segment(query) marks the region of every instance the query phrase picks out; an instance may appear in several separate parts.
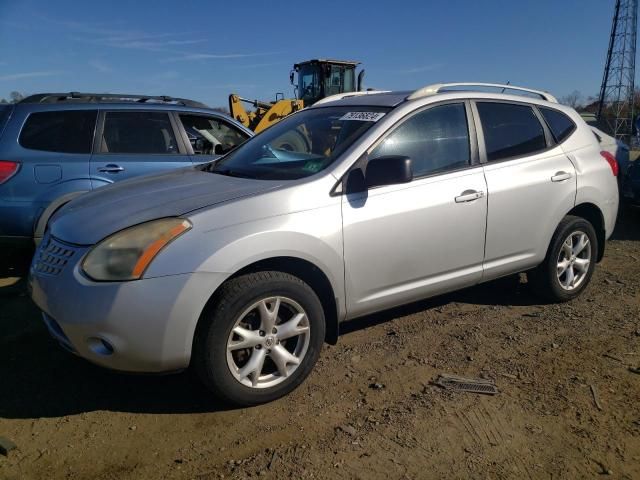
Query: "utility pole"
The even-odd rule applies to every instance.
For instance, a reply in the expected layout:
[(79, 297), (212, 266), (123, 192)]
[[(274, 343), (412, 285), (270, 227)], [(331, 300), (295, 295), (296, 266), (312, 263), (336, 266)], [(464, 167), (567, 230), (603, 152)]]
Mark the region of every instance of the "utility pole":
[(630, 144), (633, 130), (634, 112), (634, 90), (638, 0), (616, 0), (607, 55), (599, 99), (597, 118), (600, 125), (615, 137)]

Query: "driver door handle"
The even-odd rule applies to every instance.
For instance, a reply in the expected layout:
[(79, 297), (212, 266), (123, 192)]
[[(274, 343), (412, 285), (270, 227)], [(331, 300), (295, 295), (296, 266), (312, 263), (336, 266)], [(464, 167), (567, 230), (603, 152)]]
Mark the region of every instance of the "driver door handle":
[(125, 170), (124, 167), (114, 164), (108, 164), (103, 167), (99, 168), (98, 171), (104, 173), (116, 173), (121, 172)]
[(460, 195), (455, 197), (455, 203), (461, 203), (470, 202), (478, 199), (484, 197), (484, 191), (468, 190), (464, 190)]
[(561, 182), (569, 179), (572, 175), (569, 173), (562, 171), (557, 171), (555, 175), (551, 177), (551, 181), (554, 182)]

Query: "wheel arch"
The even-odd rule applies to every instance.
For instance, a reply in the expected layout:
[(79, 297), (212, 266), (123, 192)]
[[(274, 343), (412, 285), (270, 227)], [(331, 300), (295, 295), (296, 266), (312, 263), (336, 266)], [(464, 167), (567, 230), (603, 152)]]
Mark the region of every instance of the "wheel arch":
[[(337, 343), (339, 332), (338, 300), (329, 278), (322, 269), (310, 261), (298, 257), (286, 256), (276, 256), (255, 261), (241, 268), (226, 279), (212, 294), (204, 308), (203, 313), (210, 309), (217, 299), (217, 294), (224, 283), (241, 275), (263, 271), (278, 271), (290, 274), (299, 278), (309, 285), (319, 298), (325, 315), (326, 329), (325, 342), (333, 345)], [(201, 323), (199, 319), (192, 342), (196, 341), (198, 327)]]
[(601, 210), (593, 203), (586, 202), (575, 206), (575, 207), (566, 214), (576, 216), (583, 218), (592, 224), (596, 232), (598, 243), (598, 249), (596, 261), (600, 262), (604, 255), (606, 238), (606, 234), (604, 216)]
[(61, 208), (67, 203), (76, 197), (89, 191), (90, 190), (84, 190), (82, 191), (76, 191), (67, 193), (56, 198), (48, 205), (39, 217), (34, 226), (34, 241), (37, 245), (43, 237), (47, 224), (51, 217)]

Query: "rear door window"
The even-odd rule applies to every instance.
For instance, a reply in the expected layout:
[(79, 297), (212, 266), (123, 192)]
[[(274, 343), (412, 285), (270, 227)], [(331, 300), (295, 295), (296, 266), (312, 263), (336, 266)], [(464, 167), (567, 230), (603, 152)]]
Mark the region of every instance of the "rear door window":
[(194, 154), (199, 155), (222, 155), (244, 142), (249, 136), (249, 135), (221, 119), (212, 116), (190, 115), (180, 115), (180, 119), (189, 140)]
[(164, 112), (146, 112), (120, 111), (118, 112), (106, 112), (102, 137), (100, 143), (100, 153), (135, 154), (178, 154), (176, 139), (168, 113)]
[(531, 106), (517, 104), (486, 102), (478, 102), (477, 106), (484, 135), (487, 158), (489, 162), (502, 160), (534, 153), (546, 148), (546, 141), (543, 128)]
[(48, 151), (52, 152), (84, 154), (91, 153), (97, 114), (97, 110), (77, 110), (73, 111), (53, 111), (33, 113), (29, 115), (19, 137), (19, 142), (21, 146), (28, 149)]
[(565, 114), (553, 109), (542, 107), (538, 107), (541, 113), (548, 125), (553, 135), (556, 142), (560, 143), (570, 136), (576, 128), (576, 126), (570, 118)]

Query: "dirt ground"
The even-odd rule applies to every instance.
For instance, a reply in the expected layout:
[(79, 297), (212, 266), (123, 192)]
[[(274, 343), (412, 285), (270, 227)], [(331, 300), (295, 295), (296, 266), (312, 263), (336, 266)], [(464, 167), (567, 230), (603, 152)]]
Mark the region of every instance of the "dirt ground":
[[(229, 410), (215, 401), (188, 373), (170, 376), (131, 376), (105, 371), (65, 352), (49, 338), (32, 303), (25, 294), (23, 277), (29, 255), (9, 254), (0, 272), (0, 435), (13, 440), (19, 448), (0, 458), (0, 479), (91, 479), (346, 478), (366, 479), (443, 478), (588, 478), (606, 474), (611, 478), (640, 479), (640, 375), (629, 369), (640, 365), (640, 210), (625, 210), (589, 287), (579, 299), (563, 305), (544, 305), (531, 295), (522, 276), (515, 276), (345, 324), (338, 346), (326, 346), (314, 374), (296, 391), (284, 399), (257, 408)], [(500, 391), (495, 397), (446, 391), (430, 384), (439, 372), (494, 379)]]

